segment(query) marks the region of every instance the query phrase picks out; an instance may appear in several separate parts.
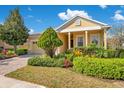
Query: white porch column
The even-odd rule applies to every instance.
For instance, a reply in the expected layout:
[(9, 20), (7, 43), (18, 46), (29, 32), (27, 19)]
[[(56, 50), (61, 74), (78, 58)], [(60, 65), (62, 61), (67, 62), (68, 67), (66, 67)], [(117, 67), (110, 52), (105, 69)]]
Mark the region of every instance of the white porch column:
[(71, 37), (70, 32), (68, 32), (68, 49), (72, 48), (71, 47), (70, 43)]
[(85, 31), (85, 42), (87, 48), (88, 45), (88, 31)]
[(55, 52), (55, 55), (58, 55), (60, 52), (60, 47), (58, 47)]
[(107, 49), (107, 40), (106, 29), (104, 29), (104, 49)]

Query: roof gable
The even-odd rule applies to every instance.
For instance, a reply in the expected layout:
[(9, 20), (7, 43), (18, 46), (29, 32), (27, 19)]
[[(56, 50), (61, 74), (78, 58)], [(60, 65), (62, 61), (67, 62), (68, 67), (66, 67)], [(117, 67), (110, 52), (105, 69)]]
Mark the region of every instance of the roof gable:
[[(86, 21), (87, 22), (91, 23), (89, 25), (93, 24), (97, 24), (94, 26), (107, 26), (108, 28), (108, 25), (104, 23), (91, 19), (82, 17), (83, 16), (75, 16), (73, 17), (69, 20), (67, 21), (63, 24), (56, 28), (55, 30), (60, 31), (64, 29), (69, 27), (70, 25), (74, 24), (74, 22), (78, 19), (84, 20), (86, 24)], [(83, 22), (82, 21), (82, 23), (83, 23)], [(83, 25), (82, 24), (82, 26), (83, 26)], [(85, 25), (85, 24), (84, 24), (84, 25)]]

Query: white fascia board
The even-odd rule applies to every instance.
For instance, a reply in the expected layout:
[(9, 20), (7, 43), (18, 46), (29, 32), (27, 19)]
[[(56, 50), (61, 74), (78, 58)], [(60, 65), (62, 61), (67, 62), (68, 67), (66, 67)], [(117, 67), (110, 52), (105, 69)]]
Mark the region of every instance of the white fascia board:
[(71, 18), (61, 25), (58, 27), (54, 29), (57, 30), (63, 26), (68, 23), (73, 19), (77, 16), (75, 16)]
[(83, 31), (87, 31), (98, 30), (103, 29), (99, 26), (94, 26), (96, 27), (83, 27), (77, 28), (65, 29), (59, 32), (62, 32), (60, 33), (69, 32), (74, 32)]

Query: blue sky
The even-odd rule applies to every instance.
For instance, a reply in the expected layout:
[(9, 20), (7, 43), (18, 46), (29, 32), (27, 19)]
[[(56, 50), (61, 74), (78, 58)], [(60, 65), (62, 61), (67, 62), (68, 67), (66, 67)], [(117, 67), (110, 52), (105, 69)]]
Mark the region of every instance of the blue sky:
[(25, 24), (31, 31), (31, 33), (39, 33), (43, 31), (48, 27), (53, 26), (51, 27), (56, 27), (60, 25), (75, 15), (80, 15), (97, 20), (108, 24), (111, 25), (117, 22), (123, 22), (124, 20), (124, 6), (109, 6), (101, 5), (103, 6), (95, 5), (70, 5), (72, 6), (68, 5), (42, 5), (38, 6), (38, 5), (31, 6), (27, 5), (19, 6), (12, 6), (14, 5), (9, 6), (1, 5), (0, 8), (0, 23), (4, 23), (5, 18), (8, 16), (10, 10), (15, 9), (13, 8), (19, 7), (20, 11), (21, 14), (24, 20)]

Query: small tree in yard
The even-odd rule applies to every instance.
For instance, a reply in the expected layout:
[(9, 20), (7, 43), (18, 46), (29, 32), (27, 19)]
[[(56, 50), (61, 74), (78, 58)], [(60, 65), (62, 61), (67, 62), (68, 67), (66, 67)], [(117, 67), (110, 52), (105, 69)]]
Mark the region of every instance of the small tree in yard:
[(8, 44), (14, 46), (14, 50), (16, 54), (17, 46), (18, 45), (22, 45), (26, 42), (29, 35), (28, 33), (29, 31), (24, 24), (24, 22), (19, 12), (19, 9), (17, 8), (15, 9), (14, 10), (10, 12), (10, 14), (6, 20), (5, 21), (3, 27), (4, 28), (1, 32), (0, 30), (0, 39), (7, 43)]
[(63, 45), (63, 43), (58, 37), (56, 32), (53, 28), (49, 27), (51, 28), (47, 28), (45, 32), (42, 34), (41, 35), (39, 39), (37, 44), (38, 46), (39, 47), (44, 49), (47, 55), (48, 55), (52, 58), (54, 55), (57, 48), (58, 47), (62, 45)]

